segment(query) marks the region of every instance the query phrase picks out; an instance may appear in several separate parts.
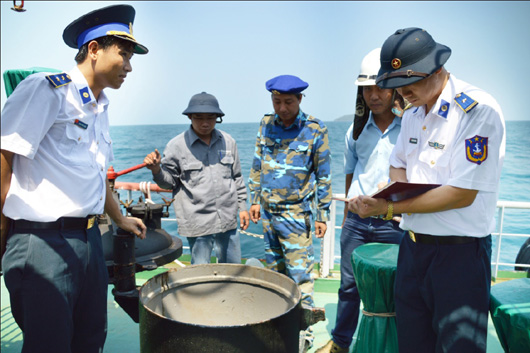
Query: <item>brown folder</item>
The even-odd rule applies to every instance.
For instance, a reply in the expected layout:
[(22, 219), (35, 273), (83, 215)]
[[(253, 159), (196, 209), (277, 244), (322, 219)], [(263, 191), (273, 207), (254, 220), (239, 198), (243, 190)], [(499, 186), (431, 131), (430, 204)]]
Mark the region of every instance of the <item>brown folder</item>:
[(398, 201), (414, 197), (424, 193), (432, 189), (436, 188), (440, 186), (440, 184), (423, 184), (415, 183), (397, 182), (395, 181), (390, 183), (383, 188), (371, 195), (371, 197), (376, 198), (382, 198), (388, 200), (394, 201)]

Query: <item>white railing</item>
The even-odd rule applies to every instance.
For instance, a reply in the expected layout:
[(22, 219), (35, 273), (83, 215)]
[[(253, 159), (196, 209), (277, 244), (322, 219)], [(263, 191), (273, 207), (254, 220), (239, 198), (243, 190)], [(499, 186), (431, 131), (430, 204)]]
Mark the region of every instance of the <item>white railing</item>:
[[(322, 242), (321, 243), (320, 270), (319, 274), (321, 278), (325, 278), (331, 276), (331, 271), (334, 267), (335, 259), (339, 259), (340, 261), (341, 256), (336, 256), (334, 250), (336, 230), (342, 228), (342, 226), (336, 224), (336, 205), (337, 201), (332, 200), (330, 211), (330, 221), (327, 222), (327, 230)], [(333, 197), (341, 198), (345, 198), (347, 196), (344, 194), (333, 194)]]
[[(498, 215), (497, 224), (498, 232), (492, 233), (492, 237), (497, 237), (495, 250), (492, 254), (492, 277), (497, 278), (499, 266), (517, 266), (530, 269), (530, 265), (524, 264), (510, 263), (500, 262), (501, 246), (503, 238), (508, 237), (530, 237), (530, 234), (520, 233), (507, 233), (503, 232), (504, 226), (504, 217), (506, 209), (521, 209), (530, 210), (530, 202), (497, 201)], [(328, 223), (328, 230), (322, 242), (320, 268), (320, 277), (329, 277), (334, 266), (335, 260), (340, 259), (340, 256), (336, 256), (334, 252), (335, 236), (336, 230), (342, 227), (336, 225), (336, 201), (332, 201), (331, 210), (331, 219)], [(334, 197), (344, 198), (345, 194), (333, 194)], [(530, 215), (525, 218), (530, 219)]]
[[(499, 230), (491, 235), (497, 238), (495, 250), (492, 254), (492, 277), (496, 278), (498, 274), (499, 266), (517, 266), (530, 269), (530, 265), (524, 264), (500, 262), (501, 246), (504, 237), (530, 237), (530, 234), (520, 233), (513, 234), (503, 232), (504, 226), (504, 217), (506, 209), (519, 209), (530, 210), (530, 202), (498, 201), (497, 205), (498, 211), (497, 228)], [(330, 209), (330, 221), (328, 221), (326, 234), (321, 243), (320, 270), (320, 278), (329, 277), (334, 267), (335, 260), (340, 260), (340, 256), (335, 255), (335, 237), (337, 229), (341, 229), (341, 225), (337, 225), (336, 202), (338, 201), (333, 200)], [(128, 199), (132, 201), (132, 190), (128, 189)], [(333, 194), (333, 197), (345, 198), (345, 194)], [(176, 219), (162, 219), (162, 221), (176, 221)], [(525, 218), (530, 220), (530, 217)]]
[[(493, 265), (492, 276), (493, 278), (497, 278), (498, 271), (499, 265), (508, 266), (517, 266), (526, 268), (530, 268), (530, 265), (524, 264), (510, 263), (506, 263), (500, 262), (501, 245), (503, 238), (508, 236), (513, 237), (530, 237), (530, 234), (519, 233), (515, 234), (511, 233), (503, 233), (505, 209), (521, 209), (530, 210), (530, 202), (501, 201), (498, 201), (497, 205), (498, 211), (498, 216), (497, 220), (498, 228), (498, 232), (492, 234), (492, 236), (497, 236), (497, 239), (495, 251), (492, 255), (492, 267)], [(530, 219), (530, 217), (525, 217), (526, 220)]]

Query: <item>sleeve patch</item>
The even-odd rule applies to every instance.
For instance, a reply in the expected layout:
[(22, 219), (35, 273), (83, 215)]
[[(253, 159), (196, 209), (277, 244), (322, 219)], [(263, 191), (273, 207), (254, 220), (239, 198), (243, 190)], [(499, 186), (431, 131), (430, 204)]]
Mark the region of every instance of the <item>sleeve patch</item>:
[(475, 135), (474, 137), (465, 140), (465, 144), (466, 156), (467, 160), (478, 165), (479, 165), (487, 159), (488, 147), (488, 138)]
[(51, 75), (46, 76), (46, 79), (56, 88), (61, 87), (68, 84), (72, 81), (69, 75), (65, 73), (61, 73), (57, 74)]

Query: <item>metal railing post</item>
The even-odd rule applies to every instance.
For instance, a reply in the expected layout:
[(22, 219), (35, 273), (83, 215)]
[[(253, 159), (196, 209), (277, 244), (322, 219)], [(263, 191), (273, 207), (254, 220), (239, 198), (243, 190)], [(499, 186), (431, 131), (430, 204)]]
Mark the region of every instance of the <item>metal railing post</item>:
[(321, 243), (321, 257), (320, 266), (321, 264), (320, 273), (320, 277), (324, 278), (329, 276), (331, 271), (334, 266), (334, 252), (335, 234), (336, 212), (336, 201), (333, 200), (330, 207), (330, 219), (327, 223), (327, 229), (324, 237)]
[(499, 229), (496, 247), (495, 256), (495, 264), (493, 272), (492, 277), (496, 279), (497, 278), (498, 270), (500, 259), (500, 254), (502, 238), (503, 225), (504, 217), (504, 212), (505, 208), (504, 205), (499, 208), (498, 218), (499, 222)]

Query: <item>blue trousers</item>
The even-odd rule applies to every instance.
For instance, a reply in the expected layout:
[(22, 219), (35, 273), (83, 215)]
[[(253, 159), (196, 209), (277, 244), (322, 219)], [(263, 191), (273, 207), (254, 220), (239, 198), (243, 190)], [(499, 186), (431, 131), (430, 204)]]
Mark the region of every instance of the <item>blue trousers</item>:
[(309, 307), (314, 307), (313, 293), (314, 289), (314, 280), (311, 275), (314, 265), (314, 251), (311, 232), (312, 216), (311, 212), (301, 210), (293, 210), (280, 213), (272, 213), (263, 207), (262, 218), (262, 222), (264, 233), (265, 255), (267, 268), (286, 275), (292, 279), (299, 287), (302, 294), (301, 303)]
[(13, 317), (24, 334), (22, 353), (77, 353), (81, 352), (92, 353), (102, 352), (107, 332), (107, 302), (108, 274), (104, 258), (100, 231), (96, 225), (89, 230), (11, 230), (8, 236), (6, 250), (2, 262), (6, 287), (9, 291)]
[(190, 248), (191, 256), (191, 264), (206, 264), (210, 263), (212, 251), (215, 244), (215, 251), (219, 263), (241, 263), (241, 256), (240, 237), (236, 228), (225, 232), (195, 237), (187, 237)]
[(351, 256), (354, 250), (361, 245), (374, 242), (383, 243), (391, 243), (398, 244), (403, 237), (404, 231), (399, 228), (399, 223), (392, 221), (385, 221), (381, 219), (371, 218), (362, 219), (358, 215), (348, 212), (347, 218), (342, 228), (341, 237), (341, 263), (340, 267), (341, 275), (341, 281), (338, 296), (339, 297), (335, 327), (332, 331), (332, 338), (335, 343), (342, 347), (350, 347), (358, 323), (360, 304), (360, 299), (353, 271), (351, 260)]
[(399, 353), (462, 353), (486, 353), (488, 316), (491, 278), (491, 235), (470, 243), (453, 245), (425, 244), (413, 242), (407, 234), (403, 239), (400, 246), (395, 284), (395, 302)]

